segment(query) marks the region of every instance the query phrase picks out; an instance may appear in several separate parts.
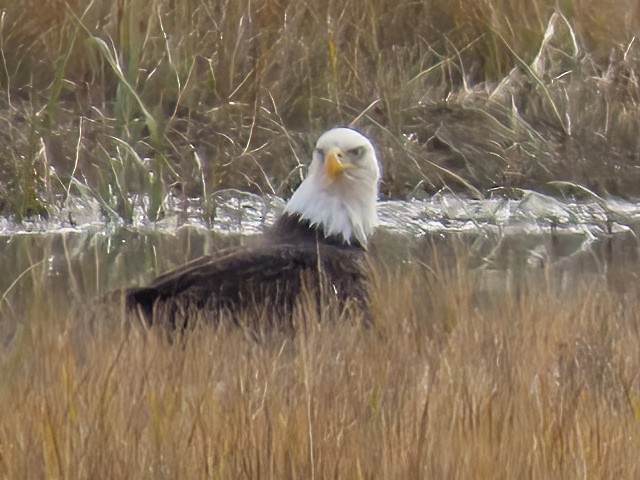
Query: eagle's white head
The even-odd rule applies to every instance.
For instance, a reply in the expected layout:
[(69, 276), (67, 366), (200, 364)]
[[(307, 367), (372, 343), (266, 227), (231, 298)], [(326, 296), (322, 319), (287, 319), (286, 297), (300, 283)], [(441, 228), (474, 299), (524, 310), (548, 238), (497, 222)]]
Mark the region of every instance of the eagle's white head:
[(340, 236), (348, 243), (358, 242), (366, 249), (367, 237), (373, 232), (378, 220), (376, 208), (380, 170), (373, 146), (366, 137), (354, 130), (347, 128), (334, 128), (322, 134), (318, 140), (314, 152), (308, 175), (296, 191), (286, 206), (286, 212), (299, 215), (301, 219), (309, 221), (312, 226), (321, 227), (326, 236)]

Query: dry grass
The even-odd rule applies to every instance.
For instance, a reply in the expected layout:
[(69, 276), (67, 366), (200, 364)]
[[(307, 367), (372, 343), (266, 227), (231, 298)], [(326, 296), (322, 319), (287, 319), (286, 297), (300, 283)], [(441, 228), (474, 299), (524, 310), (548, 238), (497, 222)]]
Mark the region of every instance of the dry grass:
[(44, 293), (33, 298), (17, 318), (3, 318), (20, 324), (13, 340), (3, 347), (0, 366), (0, 478), (368, 478), (637, 478), (640, 473), (640, 390), (638, 383), (640, 340), (640, 313), (637, 285), (628, 283), (625, 291), (613, 291), (603, 278), (561, 289), (555, 287), (550, 272), (532, 273), (517, 295), (507, 282), (488, 288), (478, 273), (461, 260), (450, 265), (408, 266), (379, 272), (374, 289), (376, 326), (367, 329), (348, 323), (316, 323), (309, 313), (300, 316), (300, 330), (294, 335), (272, 334), (257, 342), (240, 329), (199, 326), (172, 343), (160, 331), (123, 327), (117, 315), (100, 314), (90, 324), (79, 305), (61, 307), (62, 298)]
[(148, 196), (147, 216), (158, 218), (167, 193), (199, 195), (228, 187), (287, 196), (296, 185), (314, 139), (326, 127), (354, 122), (376, 141), (384, 166), (383, 194), (395, 198), (442, 188), (468, 189), (457, 177), (482, 190), (496, 185), (536, 188), (548, 180), (570, 180), (603, 193), (638, 195), (637, 149), (640, 45), (635, 36), (640, 26), (637, 2), (462, 0), (443, 2), (350, 1), (337, 4), (286, 0), (270, 1), (193, 0), (177, 3), (166, 0), (58, 1), (5, 3), (0, 11), (0, 213), (27, 216), (49, 211), (62, 195), (85, 194), (101, 199), (106, 214), (131, 220), (131, 195), (142, 192)]

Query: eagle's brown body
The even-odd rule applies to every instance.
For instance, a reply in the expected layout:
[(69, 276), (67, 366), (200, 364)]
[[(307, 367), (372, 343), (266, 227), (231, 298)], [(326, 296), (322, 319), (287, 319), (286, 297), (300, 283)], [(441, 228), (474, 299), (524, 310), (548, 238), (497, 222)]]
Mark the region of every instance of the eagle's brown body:
[(126, 290), (126, 301), (129, 308), (140, 311), (147, 323), (164, 322), (183, 324), (194, 310), (200, 311), (201, 315), (215, 321), (223, 311), (232, 315), (258, 307), (269, 308), (274, 321), (287, 322), (303, 289), (322, 305), (334, 297), (343, 307), (356, 308), (366, 316), (368, 308), (366, 252), (360, 244), (348, 245), (336, 237), (325, 237), (322, 232), (294, 216), (286, 214), (253, 246), (224, 249), (213, 255), (201, 257), (158, 277), (148, 286)]

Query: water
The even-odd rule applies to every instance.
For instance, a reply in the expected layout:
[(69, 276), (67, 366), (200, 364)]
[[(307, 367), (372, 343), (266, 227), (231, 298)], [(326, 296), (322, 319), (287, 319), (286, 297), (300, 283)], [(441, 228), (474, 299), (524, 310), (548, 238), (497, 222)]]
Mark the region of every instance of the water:
[[(551, 269), (561, 283), (577, 276), (611, 276), (614, 270), (622, 283), (634, 280), (638, 264), (637, 234), (640, 229), (640, 203), (595, 197), (565, 200), (529, 191), (520, 191), (518, 198), (498, 192), (490, 199), (475, 200), (448, 194), (407, 201), (384, 201), (379, 204), (380, 228), (373, 240), (374, 249), (379, 254), (396, 262), (427, 261), (435, 243), (442, 252), (461, 250), (468, 254), (473, 267), (483, 272), (482, 279), (492, 286), (497, 279), (512, 278), (527, 269)], [(110, 289), (146, 282), (157, 274), (195, 257), (228, 245), (240, 243), (248, 236), (260, 233), (282, 212), (285, 203), (277, 197), (262, 197), (235, 191), (217, 193), (215, 219), (209, 226), (203, 222), (204, 213), (199, 199), (168, 199), (162, 220), (151, 223), (144, 214), (145, 198), (134, 199), (134, 220), (129, 224), (104, 216), (96, 200), (75, 198), (60, 206), (49, 219), (18, 223), (6, 218), (0, 219), (0, 309), (12, 300), (25, 299), (45, 280), (50, 287), (85, 298)]]
[[(633, 231), (640, 222), (640, 203), (615, 199), (563, 200), (531, 191), (524, 191), (519, 199), (500, 195), (484, 200), (469, 199), (450, 194), (440, 194), (429, 198), (406, 201), (383, 201), (379, 203), (380, 224), (385, 230), (404, 235), (416, 236), (429, 233), (497, 230), (505, 234), (520, 233), (549, 233), (550, 229), (557, 233), (580, 233), (591, 238)], [(71, 199), (59, 208), (46, 220), (16, 222), (0, 216), (0, 236), (39, 234), (57, 234), (102, 231), (106, 233), (122, 228), (140, 232), (152, 231), (172, 234), (179, 228), (207, 229), (220, 234), (249, 235), (259, 233), (274, 221), (284, 208), (284, 201), (278, 197), (254, 195), (237, 191), (222, 191), (215, 196), (216, 205), (215, 220), (209, 225), (203, 224), (203, 211), (200, 199), (169, 199), (166, 204), (163, 218), (156, 222), (149, 221), (144, 213), (145, 198), (135, 198), (133, 220), (129, 225), (116, 218), (109, 218), (103, 215), (98, 202), (91, 198)]]

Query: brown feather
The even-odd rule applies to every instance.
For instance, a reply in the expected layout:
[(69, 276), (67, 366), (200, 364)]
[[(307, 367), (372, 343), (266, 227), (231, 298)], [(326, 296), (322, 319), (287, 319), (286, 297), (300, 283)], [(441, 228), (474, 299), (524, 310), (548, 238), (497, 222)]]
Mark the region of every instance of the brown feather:
[(320, 297), (329, 293), (344, 305), (355, 305), (366, 313), (368, 303), (367, 292), (367, 280), (365, 250), (359, 245), (348, 245), (334, 237), (325, 238), (324, 233), (295, 217), (285, 213), (255, 246), (226, 249), (209, 256), (201, 257), (158, 277), (146, 287), (133, 288), (126, 291), (126, 301), (130, 309), (139, 310), (148, 323), (154, 323), (159, 319), (154, 318), (156, 310), (164, 312), (172, 326), (186, 322), (189, 318), (180, 318), (180, 312), (189, 311), (195, 307), (215, 320), (222, 310), (236, 314), (258, 305), (270, 305), (274, 310), (272, 315), (285, 319), (289, 317), (303, 288), (313, 293), (320, 303), (327, 300)]

